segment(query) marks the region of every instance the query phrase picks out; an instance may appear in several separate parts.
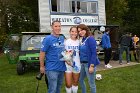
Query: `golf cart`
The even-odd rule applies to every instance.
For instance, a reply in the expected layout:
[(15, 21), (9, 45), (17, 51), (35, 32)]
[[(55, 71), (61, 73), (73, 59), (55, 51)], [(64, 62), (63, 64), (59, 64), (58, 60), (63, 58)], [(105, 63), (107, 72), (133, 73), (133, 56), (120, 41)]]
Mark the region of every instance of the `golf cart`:
[(24, 72), (28, 69), (26, 68), (34, 67), (38, 67), (39, 65), (39, 54), (42, 40), (47, 36), (45, 35), (49, 35), (51, 33), (37, 32), (23, 32), (19, 35), (20, 34), (14, 34), (10, 35), (5, 43), (3, 49), (4, 47), (4, 52), (6, 55), (10, 64), (17, 64), (17, 74), (20, 75), (24, 74)]

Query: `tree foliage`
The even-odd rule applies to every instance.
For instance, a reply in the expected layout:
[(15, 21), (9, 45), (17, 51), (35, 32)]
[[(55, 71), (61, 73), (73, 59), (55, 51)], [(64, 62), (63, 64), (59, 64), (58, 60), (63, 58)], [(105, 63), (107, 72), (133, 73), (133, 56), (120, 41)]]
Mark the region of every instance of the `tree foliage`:
[(0, 32), (4, 33), (2, 34), (0, 34), (0, 45), (1, 47), (5, 40), (5, 38), (3, 38), (3, 34), (7, 34), (6, 35), (19, 33), (25, 31), (23, 32), (28, 32), (39, 31), (38, 20), (38, 0), (0, 0)]
[(123, 27), (124, 25), (124, 30), (130, 32), (134, 34), (138, 34), (136, 35), (140, 36), (140, 17), (139, 19), (140, 15), (139, 16), (140, 12), (140, 1), (138, 0), (128, 0), (128, 12), (123, 16), (124, 22)]
[(118, 25), (120, 26), (120, 30), (122, 33), (127, 32), (131, 32), (133, 34), (138, 34), (136, 35), (140, 36), (140, 32), (139, 29), (140, 31), (139, 25), (140, 27), (140, 20), (139, 16), (140, 12), (140, 0), (105, 0), (106, 2), (106, 15), (107, 25)]
[(37, 0), (15, 0), (14, 4), (13, 2), (12, 4), (10, 3), (14, 1), (12, 0), (2, 0), (0, 3), (2, 6), (0, 7), (1, 11), (1, 17), (3, 20), (2, 27), (7, 29), (5, 29), (5, 30), (7, 34), (15, 33), (19, 33), (23, 31), (28, 31), (26, 32), (33, 31), (38, 31), (38, 19), (37, 15), (38, 17), (37, 11), (38, 13), (37, 4)]
[(105, 0), (106, 2), (105, 6), (106, 4), (106, 16), (107, 20), (106, 18), (107, 22), (107, 25), (121, 25), (123, 23), (122, 19), (122, 15), (123, 17), (128, 10), (127, 8), (127, 4), (126, 0)]

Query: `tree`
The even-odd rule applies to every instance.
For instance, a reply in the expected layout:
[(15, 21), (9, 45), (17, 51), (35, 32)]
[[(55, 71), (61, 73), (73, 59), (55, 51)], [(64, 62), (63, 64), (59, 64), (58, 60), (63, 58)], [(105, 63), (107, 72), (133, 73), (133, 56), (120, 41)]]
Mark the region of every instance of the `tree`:
[(106, 4), (106, 15), (107, 25), (122, 25), (123, 21), (122, 20), (122, 15), (123, 17), (128, 10), (127, 7), (127, 2), (126, 1), (128, 0), (105, 0), (106, 2), (105, 6)]
[[(1, 13), (0, 11), (1, 16), (0, 18), (3, 20), (0, 20), (1, 24), (1, 27), (6, 28), (5, 31), (7, 34), (16, 33), (20, 33), (22, 31), (39, 31), (38, 26), (38, 11), (37, 7), (38, 3), (37, 0), (14, 0), (14, 3), (13, 0), (1, 0), (0, 2), (1, 8), (0, 6)], [(34, 1), (34, 5), (33, 3)]]
[(140, 36), (140, 27), (139, 29), (140, 24), (140, 20), (139, 16), (140, 12), (140, 1), (138, 0), (128, 0), (128, 12), (125, 13), (127, 14), (123, 16), (123, 19), (124, 23), (123, 21), (124, 29), (125, 31), (130, 32), (133, 34), (138, 34), (136, 35)]
[(140, 0), (105, 0), (106, 2), (106, 11), (107, 25), (118, 25), (120, 26), (120, 30), (122, 33), (127, 32), (131, 32), (133, 34), (138, 34), (136, 35), (140, 36), (140, 27), (139, 29), (140, 24), (140, 20), (139, 16), (140, 12)]
[[(6, 34), (6, 36), (10, 34), (14, 34), (19, 33), (25, 31), (23, 32), (39, 31), (38, 20), (38, 10), (37, 8), (38, 4), (38, 0), (0, 0), (0, 32), (2, 32)], [(5, 39), (5, 38), (1, 38), (2, 37), (3, 37), (3, 34), (0, 34), (0, 46), (4, 43)], [(1, 42), (2, 40), (3, 42)]]

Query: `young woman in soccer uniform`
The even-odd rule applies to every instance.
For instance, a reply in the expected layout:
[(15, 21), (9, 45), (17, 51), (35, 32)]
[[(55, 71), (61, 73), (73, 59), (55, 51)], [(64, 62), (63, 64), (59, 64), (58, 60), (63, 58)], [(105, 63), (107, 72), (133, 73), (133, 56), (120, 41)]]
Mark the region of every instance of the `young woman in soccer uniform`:
[(79, 45), (78, 34), (77, 27), (71, 27), (69, 32), (70, 34), (70, 38), (65, 41), (65, 47), (66, 51), (72, 51), (73, 53), (72, 58), (72, 62), (66, 62), (66, 68), (65, 75), (66, 89), (66, 93), (77, 93), (78, 89), (78, 84), (80, 73), (81, 67), (79, 53)]

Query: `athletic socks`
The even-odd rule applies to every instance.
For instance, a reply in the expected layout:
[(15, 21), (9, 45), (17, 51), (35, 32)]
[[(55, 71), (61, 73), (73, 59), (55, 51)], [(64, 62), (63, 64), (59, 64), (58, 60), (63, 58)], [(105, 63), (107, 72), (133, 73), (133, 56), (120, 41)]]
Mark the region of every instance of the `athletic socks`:
[(77, 93), (78, 89), (78, 86), (76, 86), (72, 85), (72, 93)]
[(66, 93), (72, 93), (72, 88), (71, 87), (69, 88), (65, 87), (66, 91)]
[(77, 93), (78, 89), (78, 86), (71, 85), (73, 86), (69, 88), (65, 87), (66, 91), (66, 93)]

